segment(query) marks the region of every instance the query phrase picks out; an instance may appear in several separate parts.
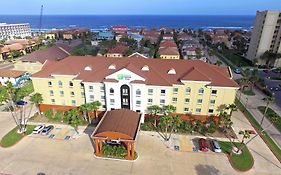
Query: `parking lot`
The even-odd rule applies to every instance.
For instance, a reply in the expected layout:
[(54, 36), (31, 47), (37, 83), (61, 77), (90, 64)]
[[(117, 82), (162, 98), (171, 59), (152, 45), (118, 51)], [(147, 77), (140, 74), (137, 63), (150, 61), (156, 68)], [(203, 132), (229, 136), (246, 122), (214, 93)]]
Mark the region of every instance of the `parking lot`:
[[(29, 137), (40, 138), (44, 138), (60, 140), (70, 140), (77, 137), (77, 132), (71, 126), (61, 125), (54, 125), (54, 128), (47, 134), (46, 135), (41, 133), (37, 134), (36, 133), (32, 133)], [(49, 125), (44, 125), (47, 126)]]

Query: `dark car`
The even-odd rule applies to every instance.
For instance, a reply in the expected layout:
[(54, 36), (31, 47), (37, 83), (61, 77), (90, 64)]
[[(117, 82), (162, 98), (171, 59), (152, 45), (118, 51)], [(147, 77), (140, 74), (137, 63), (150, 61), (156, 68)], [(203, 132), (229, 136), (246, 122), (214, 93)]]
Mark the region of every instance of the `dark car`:
[(207, 152), (209, 150), (207, 140), (206, 139), (200, 138), (198, 142), (200, 151)]
[(275, 69), (277, 68), (273, 69), (272, 68), (272, 72), (277, 73), (281, 73), (281, 70), (279, 69)]
[(48, 135), (53, 128), (54, 130), (54, 126), (52, 125), (50, 125), (46, 127), (42, 130), (41, 134), (44, 135)]
[(269, 70), (268, 69), (264, 69), (263, 72), (268, 73), (269, 73)]

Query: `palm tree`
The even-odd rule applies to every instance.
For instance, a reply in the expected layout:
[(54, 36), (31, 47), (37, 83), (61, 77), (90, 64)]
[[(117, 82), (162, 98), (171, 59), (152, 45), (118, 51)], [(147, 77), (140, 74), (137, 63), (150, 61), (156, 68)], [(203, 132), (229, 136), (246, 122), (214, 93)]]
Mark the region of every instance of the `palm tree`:
[(43, 101), (42, 94), (38, 93), (35, 93), (35, 94), (31, 96), (30, 101), (31, 102), (35, 105), (39, 113), (40, 116), (41, 114), (41, 112), (39, 106)]
[[(96, 119), (97, 117), (97, 111), (101, 105), (101, 102), (97, 101), (93, 101), (95, 102), (90, 103), (90, 111), (93, 111), (95, 116)], [(89, 122), (91, 125), (91, 120), (89, 116)]]
[(164, 106), (163, 109), (163, 114), (165, 115), (169, 115), (175, 112), (176, 111), (176, 107), (175, 107), (172, 105), (166, 105), (168, 106)]
[(156, 128), (157, 122), (157, 115), (160, 113), (161, 109), (158, 105), (152, 105), (150, 108), (149, 106), (150, 114), (153, 118), (153, 124)]
[(224, 111), (223, 113), (222, 111), (219, 115), (219, 123), (221, 128), (222, 126), (222, 131), (225, 132), (226, 132), (226, 129), (231, 127), (233, 124), (232, 120), (231, 122), (231, 117), (228, 113)]
[(84, 104), (79, 107), (79, 111), (83, 113), (84, 119), (85, 121), (89, 121), (90, 123), (89, 112), (91, 109), (91, 104), (89, 103), (85, 103), (87, 104)]
[(274, 53), (270, 51), (267, 51), (263, 53), (260, 58), (264, 60), (265, 60), (266, 64), (268, 67), (277, 59), (281, 58), (281, 54), (279, 53)]
[(275, 98), (273, 97), (268, 96), (262, 99), (265, 101), (266, 101), (266, 107), (264, 112), (263, 115), (260, 125), (262, 125), (265, 117), (268, 110), (269, 106), (270, 103), (275, 101)]
[(241, 144), (240, 148), (237, 149), (236, 153), (239, 153), (242, 149), (244, 147), (244, 143), (245, 139), (249, 139), (250, 138), (250, 134), (249, 131), (245, 130), (240, 130), (238, 134), (243, 136), (242, 139), (241, 143), (239, 144)]
[(163, 115), (165, 116), (161, 116), (159, 120), (159, 125), (160, 131), (158, 132), (160, 135), (165, 141), (169, 141), (171, 137), (172, 132), (174, 132), (176, 128), (178, 128), (180, 125), (182, 121), (178, 116), (173, 116)]
[(241, 86), (241, 90), (243, 93), (245, 86), (246, 86), (250, 84), (250, 78), (246, 76), (245, 75), (242, 79), (241, 78), (239, 82)]
[(78, 133), (78, 128), (79, 124), (81, 124), (82, 123), (79, 111), (75, 108), (73, 109), (72, 109), (66, 113), (65, 118), (65, 122), (66, 122), (74, 128), (77, 133)]
[(218, 60), (217, 60), (215, 64), (219, 66), (223, 65), (222, 64), (222, 61)]
[(233, 111), (237, 111), (237, 106), (235, 104), (231, 104), (225, 107), (227, 108), (225, 109), (230, 110), (230, 116), (232, 116)]

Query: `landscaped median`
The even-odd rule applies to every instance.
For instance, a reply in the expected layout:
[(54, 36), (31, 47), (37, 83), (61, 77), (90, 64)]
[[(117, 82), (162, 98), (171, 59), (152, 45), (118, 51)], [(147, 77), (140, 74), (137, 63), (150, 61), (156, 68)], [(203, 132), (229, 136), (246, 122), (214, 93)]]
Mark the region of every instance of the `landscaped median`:
[[(230, 142), (226, 142), (220, 141), (220, 145), (223, 152), (228, 155), (229, 160), (233, 168), (237, 170), (238, 171), (244, 172), (249, 170), (253, 167), (254, 163), (254, 160), (250, 152), (246, 146), (242, 149), (242, 153), (240, 154), (236, 154), (232, 152), (232, 148), (233, 148), (232, 144)], [(241, 147), (241, 143), (234, 143), (236, 147)]]
[[(275, 122), (272, 124), (276, 127), (275, 128), (279, 130), (280, 133), (281, 131), (281, 118), (275, 111), (270, 108), (268, 108), (265, 117), (266, 115), (266, 118), (272, 122), (272, 118), (270, 117), (274, 116), (278, 116), (276, 117), (278, 118), (276, 122)], [(264, 106), (259, 106), (258, 108), (261, 113), (264, 114), (266, 107)]]
[(235, 102), (237, 106), (241, 111), (242, 111), (245, 116), (254, 128), (255, 128), (259, 135), (264, 141), (279, 161), (280, 163), (281, 161), (281, 149), (279, 147), (271, 138), (267, 133), (266, 131), (262, 133), (261, 132), (263, 129), (260, 125), (252, 115), (238, 99), (237, 98)]
[(14, 145), (20, 141), (21, 139), (27, 135), (31, 134), (33, 130), (36, 126), (34, 125), (27, 125), (26, 131), (25, 134), (21, 134), (17, 133), (18, 127), (16, 127), (13, 129), (8, 133), (1, 139), (0, 146), (5, 148), (10, 147)]

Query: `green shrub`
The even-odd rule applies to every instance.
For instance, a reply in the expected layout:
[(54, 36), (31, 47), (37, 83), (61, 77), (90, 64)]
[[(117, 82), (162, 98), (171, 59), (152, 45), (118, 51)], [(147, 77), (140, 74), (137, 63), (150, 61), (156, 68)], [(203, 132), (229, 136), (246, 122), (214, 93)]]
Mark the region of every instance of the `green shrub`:
[(107, 157), (118, 158), (125, 158), (127, 155), (127, 151), (125, 147), (123, 146), (113, 146), (105, 144), (104, 146), (103, 144), (102, 150), (102, 154)]
[(54, 115), (53, 110), (49, 109), (43, 114), (50, 120), (52, 119)]

